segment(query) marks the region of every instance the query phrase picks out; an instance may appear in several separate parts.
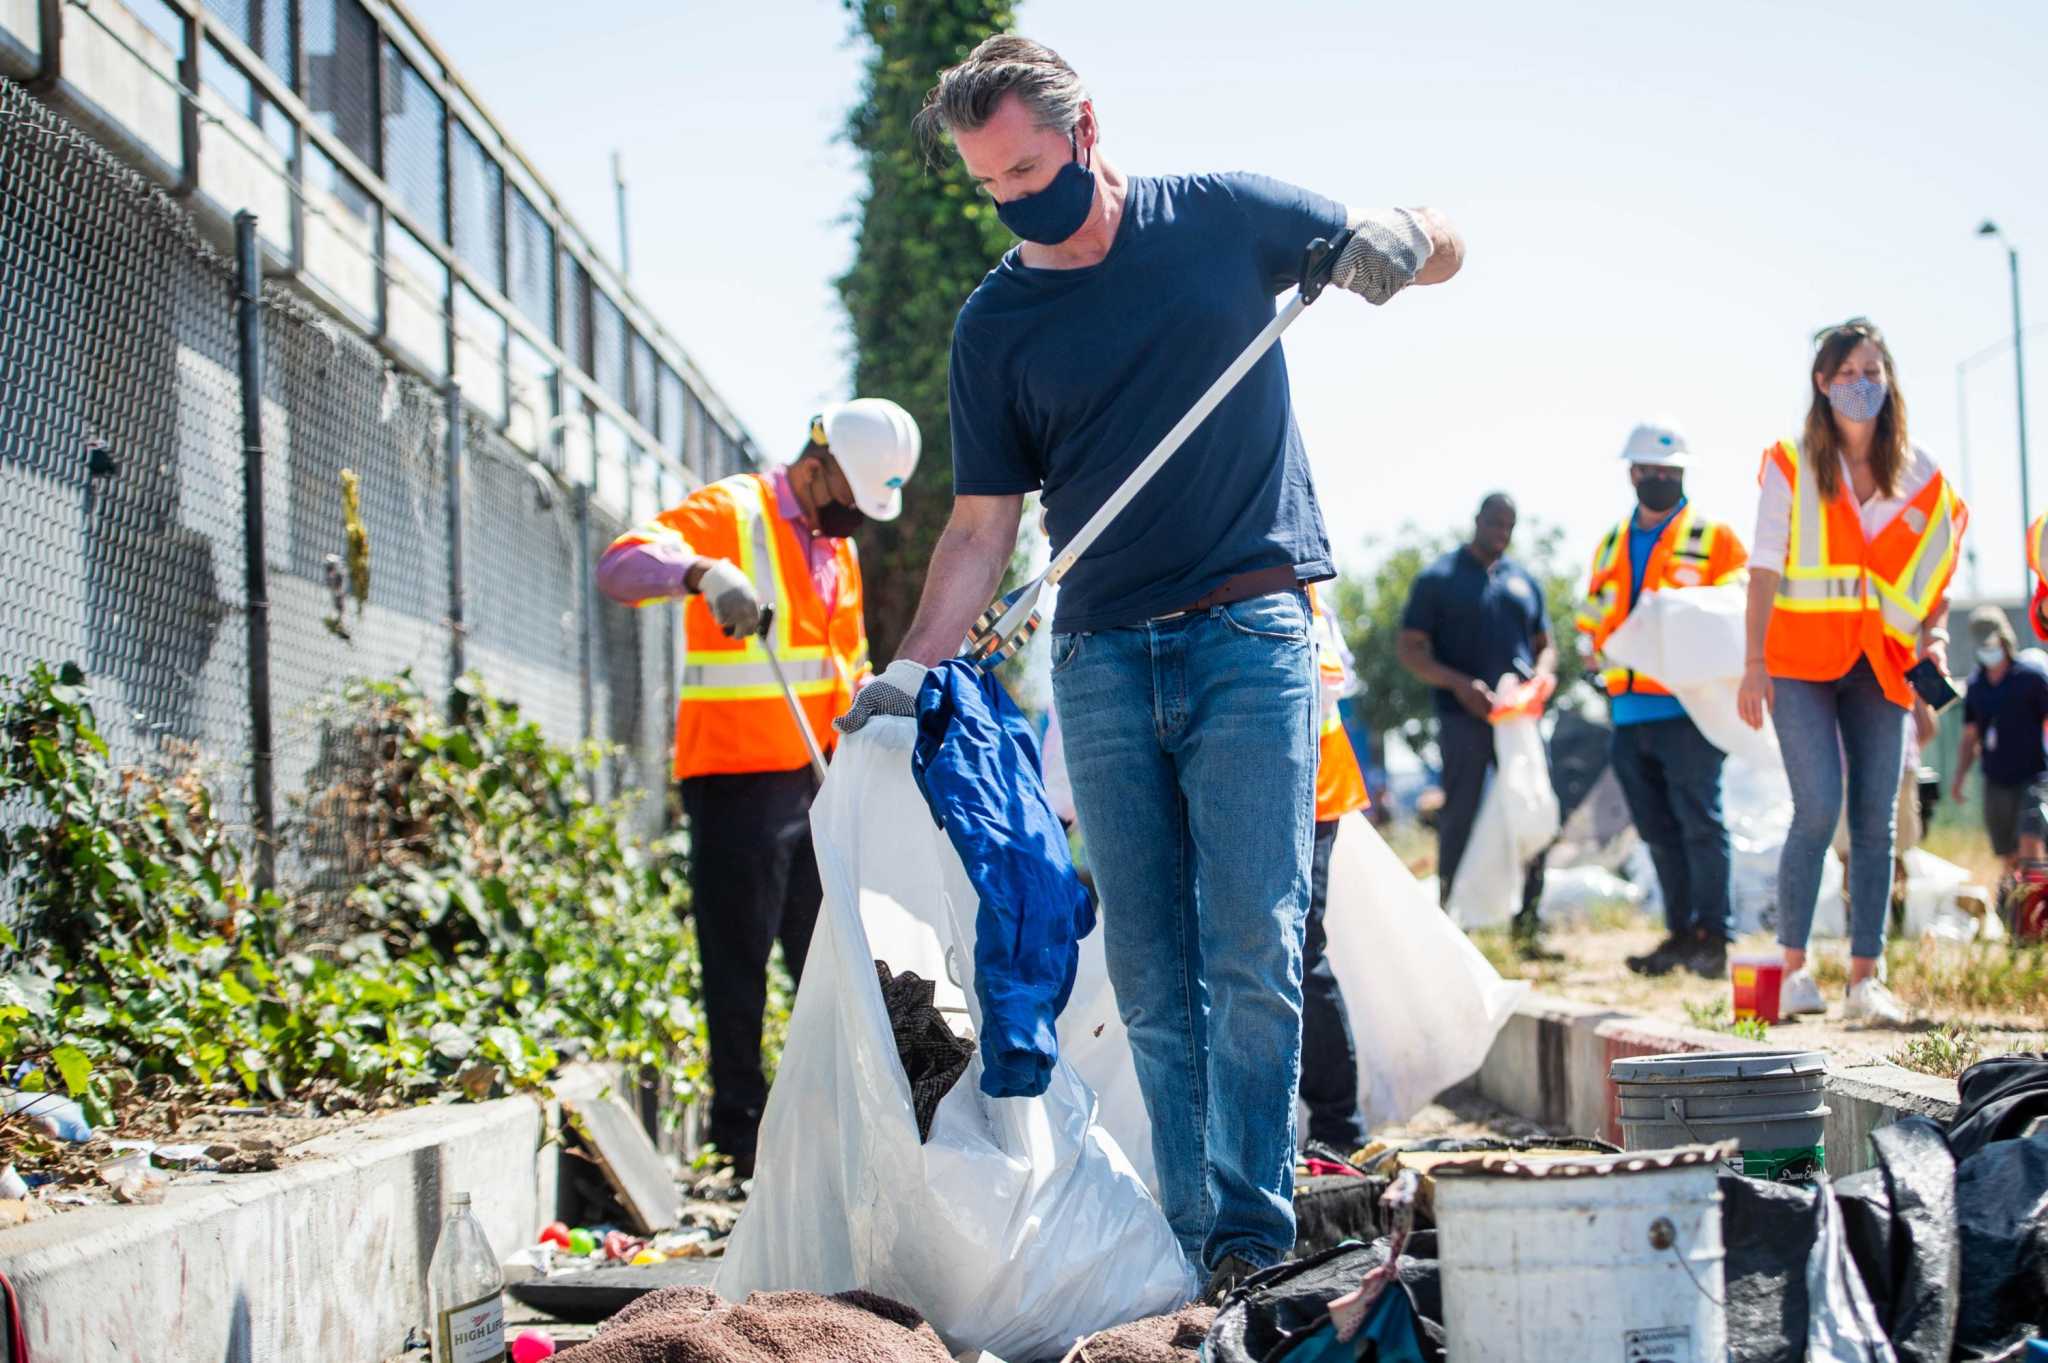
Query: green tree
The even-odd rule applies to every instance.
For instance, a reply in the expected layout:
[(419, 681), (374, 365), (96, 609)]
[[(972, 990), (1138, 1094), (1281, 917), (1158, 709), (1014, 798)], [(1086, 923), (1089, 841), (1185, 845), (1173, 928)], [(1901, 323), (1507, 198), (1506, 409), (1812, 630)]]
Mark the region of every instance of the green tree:
[(923, 453), (897, 522), (866, 525), (858, 539), (864, 568), (866, 621), (877, 661), (890, 658), (910, 623), (932, 551), (951, 506), (951, 457), (948, 421), (947, 368), (953, 319), (962, 303), (1012, 240), (953, 156), (930, 160), (912, 132), (912, 121), (941, 69), (962, 59), (980, 41), (1011, 26), (1013, 7), (990, 0), (845, 0), (847, 10), (870, 46), (862, 97), (849, 116), (845, 135), (860, 153), (869, 184), (860, 202), (854, 263), (836, 283), (852, 330), (855, 392), (895, 400), (908, 410), (922, 429)]
[[(1376, 734), (1396, 733), (1418, 751), (1435, 740), (1435, 721), (1430, 689), (1400, 665), (1395, 654), (1401, 619), (1416, 577), (1438, 555), (1469, 538), (1469, 531), (1427, 532), (1410, 523), (1398, 532), (1371, 574), (1342, 576), (1334, 586), (1333, 605), (1355, 655), (1358, 675), (1366, 690), (1359, 701), (1368, 727)], [(1551, 622), (1552, 641), (1558, 653), (1559, 695), (1563, 695), (1587, 673), (1572, 626), (1585, 567), (1564, 552), (1564, 530), (1531, 522), (1520, 529), (1510, 553), (1542, 583)]]

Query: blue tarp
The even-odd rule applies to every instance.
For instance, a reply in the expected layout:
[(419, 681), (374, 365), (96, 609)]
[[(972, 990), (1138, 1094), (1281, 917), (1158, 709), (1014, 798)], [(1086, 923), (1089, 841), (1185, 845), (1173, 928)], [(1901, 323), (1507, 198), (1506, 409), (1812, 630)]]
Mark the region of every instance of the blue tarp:
[(993, 675), (957, 658), (932, 669), (917, 697), (917, 735), (912, 762), (913, 775), (937, 822), (945, 830), (979, 895), (973, 983), (981, 1009), (981, 1091), (993, 1097), (1037, 1096), (1046, 1090), (1057, 1056), (1056, 1019), (1068, 1000), (1078, 963), (1078, 943), (1094, 928), (1093, 902), (1073, 867), (1065, 835), (1043, 789), (1038, 740), (1029, 723)]

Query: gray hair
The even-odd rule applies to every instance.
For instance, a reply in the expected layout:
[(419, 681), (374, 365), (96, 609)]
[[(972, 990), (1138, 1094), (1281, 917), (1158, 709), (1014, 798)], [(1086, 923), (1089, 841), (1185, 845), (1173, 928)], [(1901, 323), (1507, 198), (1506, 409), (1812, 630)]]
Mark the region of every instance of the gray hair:
[(1019, 36), (999, 33), (981, 41), (963, 61), (942, 71), (912, 125), (929, 153), (937, 151), (941, 138), (959, 131), (974, 131), (987, 124), (1005, 95), (1016, 93), (1040, 128), (1068, 134), (1075, 128), (1087, 93), (1075, 71), (1053, 49)]

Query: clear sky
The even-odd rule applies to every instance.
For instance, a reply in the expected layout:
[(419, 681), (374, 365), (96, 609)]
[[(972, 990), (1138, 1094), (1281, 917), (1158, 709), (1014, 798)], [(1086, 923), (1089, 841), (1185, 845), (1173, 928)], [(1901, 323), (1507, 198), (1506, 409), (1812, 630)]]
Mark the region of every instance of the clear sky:
[[(1300, 321), (1286, 341), (1298, 411), (1339, 559), (1360, 566), (1404, 523), (1465, 524), (1485, 490), (1513, 491), (1526, 517), (1566, 526), (1575, 556), (1632, 504), (1615, 455), (1634, 420), (1659, 411), (1677, 419), (1703, 460), (1689, 484), (1701, 509), (1749, 529), (1759, 451), (1800, 421), (1811, 332), (1859, 312), (1883, 325), (1899, 358), (1914, 436), (1967, 488), (1981, 589), (2017, 595), (2024, 571), (2011, 351), (1996, 351), (1965, 377), (1968, 468), (1960, 446), (1957, 363), (2007, 338), (2011, 321), (2004, 250), (1973, 233), (1990, 216), (2023, 252), (2037, 509), (2048, 499), (2048, 4), (2037, 0), (1724, 1), (1714, 6), (1494, 1), (1448, 6), (1189, 0), (1174, 5), (1022, 0), (1017, 28), (1061, 51), (1093, 89), (1109, 155), (1127, 172), (1259, 169), (1355, 204), (1434, 203), (1462, 228), (1470, 255), (1459, 280), (1374, 308), (1334, 295)], [(815, 407), (845, 393), (849, 356), (831, 280), (848, 261), (858, 168), (838, 135), (864, 56), (839, 5), (813, 0), (615, 0), (572, 6), (498, 0), (418, 0), (418, 14), (595, 237), (611, 242), (610, 149), (626, 159), (635, 282), (771, 453), (794, 449)]]

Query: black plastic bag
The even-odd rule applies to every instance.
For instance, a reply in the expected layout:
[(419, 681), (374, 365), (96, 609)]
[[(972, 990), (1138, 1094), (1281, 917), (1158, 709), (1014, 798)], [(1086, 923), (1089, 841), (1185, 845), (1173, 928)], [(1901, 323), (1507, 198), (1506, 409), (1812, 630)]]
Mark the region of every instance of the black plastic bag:
[(1956, 1179), (1961, 1285), (1954, 1358), (1970, 1362), (2006, 1358), (2021, 1341), (2048, 1330), (2048, 1132), (2029, 1139), (1993, 1141), (1958, 1165)]
[(1960, 1100), (1957, 1116), (1949, 1131), (1949, 1144), (1957, 1161), (1967, 1159), (1992, 1141), (2019, 1138), (2034, 1119), (2048, 1114), (2048, 1054), (2010, 1054), (1983, 1060), (1965, 1070), (1958, 1080)]
[(1871, 1134), (1877, 1166), (1833, 1182), (1834, 1193), (1842, 1209), (1845, 1239), (1877, 1315), (1901, 1363), (1947, 1363), (1953, 1346), (1959, 1302), (1960, 1259), (1956, 1247), (1956, 1166), (1941, 1128), (1925, 1117), (1907, 1117)]
[(1801, 1363), (1807, 1355), (1808, 1307), (1805, 1272), (1815, 1237), (1816, 1192), (1812, 1187), (1764, 1180), (1726, 1171), (1719, 1178), (1725, 1248), (1724, 1277), (1730, 1363)]

